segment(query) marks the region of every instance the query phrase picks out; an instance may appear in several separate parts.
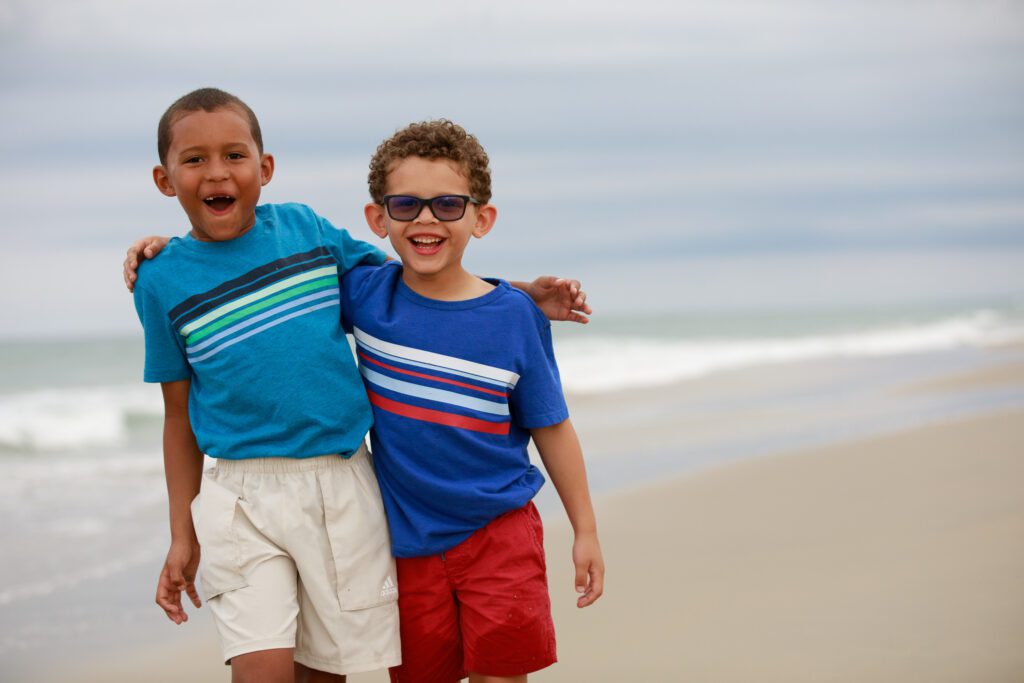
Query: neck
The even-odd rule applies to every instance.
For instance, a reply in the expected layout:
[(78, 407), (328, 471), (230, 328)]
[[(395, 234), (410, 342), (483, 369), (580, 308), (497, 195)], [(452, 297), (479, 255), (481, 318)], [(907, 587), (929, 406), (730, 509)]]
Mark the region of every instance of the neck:
[(193, 226), (190, 231), (191, 236), (198, 241), (207, 242), (227, 242), (238, 238), (244, 235), (254, 227), (256, 218), (255, 211), (249, 220), (245, 224), (228, 235), (220, 239), (216, 239), (212, 238), (203, 231), (197, 229)]
[(495, 286), (469, 273), (460, 267), (457, 272), (448, 272), (425, 275), (416, 273), (408, 268), (403, 268), (402, 280), (412, 290), (418, 294), (427, 298), (443, 301), (460, 301), (479, 297), (492, 290)]

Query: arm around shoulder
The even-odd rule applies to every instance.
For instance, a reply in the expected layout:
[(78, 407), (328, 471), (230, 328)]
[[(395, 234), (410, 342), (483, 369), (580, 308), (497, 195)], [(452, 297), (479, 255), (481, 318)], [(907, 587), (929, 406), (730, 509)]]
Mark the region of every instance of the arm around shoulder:
[(138, 267), (142, 260), (154, 258), (169, 243), (169, 238), (162, 236), (149, 236), (137, 240), (128, 248), (123, 265), (123, 276), (126, 287), (129, 292), (133, 292), (138, 275)]
[(566, 321), (587, 324), (592, 310), (586, 302), (587, 294), (582, 290), (580, 281), (552, 276), (541, 276), (529, 283), (514, 281), (509, 284), (527, 294), (550, 321)]

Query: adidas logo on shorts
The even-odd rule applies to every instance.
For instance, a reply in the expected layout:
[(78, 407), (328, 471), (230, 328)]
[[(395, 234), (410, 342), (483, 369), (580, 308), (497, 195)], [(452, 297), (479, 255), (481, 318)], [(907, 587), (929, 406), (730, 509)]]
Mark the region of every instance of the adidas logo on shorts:
[(391, 597), (397, 594), (397, 587), (390, 576), (388, 576), (383, 585), (380, 592), (380, 598), (386, 598)]

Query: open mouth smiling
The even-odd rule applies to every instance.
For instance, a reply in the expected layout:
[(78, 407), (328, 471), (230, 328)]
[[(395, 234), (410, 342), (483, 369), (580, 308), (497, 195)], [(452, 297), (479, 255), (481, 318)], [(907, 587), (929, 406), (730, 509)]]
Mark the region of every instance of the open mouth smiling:
[(425, 254), (433, 253), (439, 250), (446, 238), (432, 235), (417, 235), (407, 238), (413, 247), (418, 253)]
[(235, 198), (227, 195), (216, 195), (202, 199), (205, 204), (216, 212), (221, 212), (225, 211), (232, 206), (235, 201)]

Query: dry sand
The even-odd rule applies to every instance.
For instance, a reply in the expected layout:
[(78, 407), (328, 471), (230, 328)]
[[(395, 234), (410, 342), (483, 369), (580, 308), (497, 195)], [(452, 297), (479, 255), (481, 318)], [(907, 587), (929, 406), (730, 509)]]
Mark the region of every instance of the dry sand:
[(564, 525), (550, 524), (548, 547), (561, 662), (533, 679), (539, 681), (810, 681), (959, 681), (1024, 682), (1024, 430), (1024, 414), (1008, 414), (927, 428), (880, 439), (726, 466), (654, 488), (603, 500), (600, 506), (601, 533), (609, 569), (606, 596), (593, 608), (574, 610), (566, 557), (569, 540)]
[[(598, 499), (598, 514), (608, 571), (606, 596), (590, 609), (575, 609), (567, 525), (556, 514), (547, 515), (549, 568), (561, 662), (530, 678), (539, 682), (580, 681), (809, 682), (836, 681), (1024, 682), (1024, 420), (1024, 414), (1014, 413), (944, 424), (868, 441), (727, 465), (652, 487)], [(229, 681), (228, 669), (218, 663), (212, 626), (204, 609), (167, 645), (76, 668), (64, 681)], [(384, 671), (349, 677), (353, 683), (388, 680)]]

